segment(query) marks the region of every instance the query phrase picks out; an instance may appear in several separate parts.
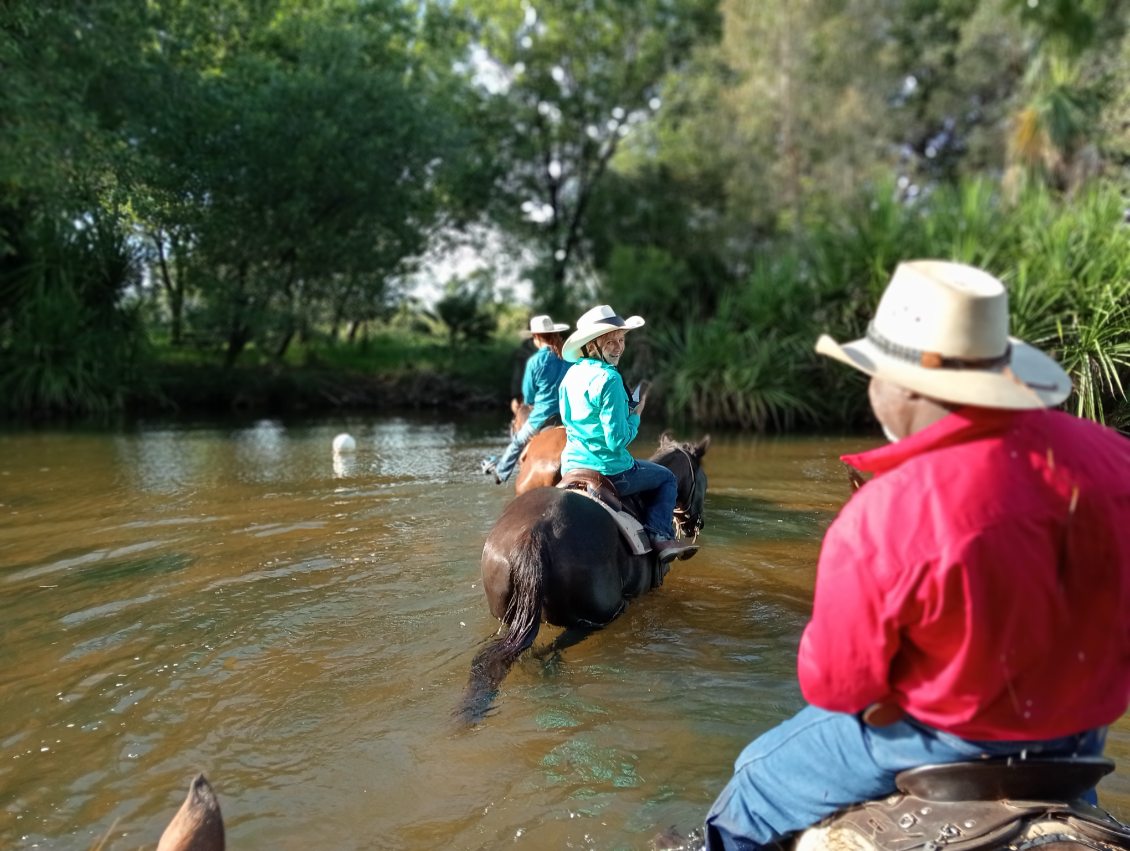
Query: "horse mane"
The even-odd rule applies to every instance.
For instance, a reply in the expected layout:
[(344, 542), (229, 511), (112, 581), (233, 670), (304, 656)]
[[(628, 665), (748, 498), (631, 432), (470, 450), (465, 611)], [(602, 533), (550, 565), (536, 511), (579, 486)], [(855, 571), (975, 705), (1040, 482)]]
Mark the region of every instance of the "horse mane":
[(669, 430), (665, 430), (660, 436), (658, 446), (655, 452), (651, 455), (649, 460), (655, 461), (659, 457), (674, 451), (685, 451), (699, 463), (706, 452), (712, 440), (709, 433), (696, 443), (689, 441), (679, 441)]

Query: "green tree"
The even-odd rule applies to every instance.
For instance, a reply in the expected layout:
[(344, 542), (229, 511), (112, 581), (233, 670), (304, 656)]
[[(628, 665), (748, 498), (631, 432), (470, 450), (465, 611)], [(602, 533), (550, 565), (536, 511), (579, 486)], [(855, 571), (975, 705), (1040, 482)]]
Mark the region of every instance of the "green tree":
[(199, 292), (203, 309), (196, 314), (208, 334), (223, 342), (229, 364), (254, 341), (278, 356), (315, 321), (340, 325), (349, 309), (365, 310), (364, 320), (381, 303), (386, 282), (421, 252), (449, 209), (462, 216), (472, 204), (464, 152), (477, 152), (464, 111), (475, 109), (471, 90), (455, 86), (451, 71), (422, 45), (421, 21), (406, 3), (378, 7), (334, 2), (313, 9), (282, 2), (261, 19), (252, 14), (262, 4), (251, 4), (223, 48), (180, 50), (181, 43), (190, 43), (201, 13), (195, 7), (179, 6), (167, 23), (178, 37), (166, 51), (168, 74), (180, 96), (137, 118), (161, 131), (143, 143), (155, 166), (143, 218), (149, 230), (170, 249), (190, 252), (182, 270)]
[(1073, 192), (1101, 171), (1104, 124), (1100, 117), (1108, 106), (1114, 105), (1126, 78), (1121, 62), (1127, 21), (1127, 5), (1121, 0), (1046, 0), (1037, 4), (1007, 0), (1007, 5), (1026, 25), (1031, 35), (1031, 47), (1021, 94), (1022, 101), (1014, 114), (1008, 151), (1010, 188), (1015, 189), (1031, 178), (1064, 191)]
[(500, 139), (498, 151), (508, 168), (493, 212), (504, 227), (526, 236), (537, 247), (538, 267), (531, 273), (537, 301), (546, 309), (566, 315), (573, 309), (570, 291), (588, 251), (586, 225), (594, 193), (605, 178), (623, 139), (660, 108), (662, 84), (668, 73), (686, 61), (695, 42), (716, 32), (715, 0), (552, 0), (534, 5), (526, 0), (461, 0), (456, 5), (476, 22), (472, 68), (497, 91), (497, 107), (505, 111), (510, 128)]
[(0, 8), (0, 69), (5, 83), (0, 89), (0, 364), (2, 408), (12, 412), (43, 414), (104, 411), (118, 404), (142, 357), (142, 327), (122, 302), (125, 291), (137, 283), (137, 268), (126, 222), (108, 201), (134, 153), (120, 132), (124, 116), (119, 91), (137, 76), (136, 58), (143, 35), (144, 4), (130, 0), (75, 5), (14, 0)]
[(445, 287), (445, 295), (435, 304), (435, 314), (447, 328), (450, 345), (454, 347), (467, 342), (484, 342), (495, 329), (496, 321), (492, 311), (492, 285), (488, 273), (480, 273), (467, 278), (450, 281)]

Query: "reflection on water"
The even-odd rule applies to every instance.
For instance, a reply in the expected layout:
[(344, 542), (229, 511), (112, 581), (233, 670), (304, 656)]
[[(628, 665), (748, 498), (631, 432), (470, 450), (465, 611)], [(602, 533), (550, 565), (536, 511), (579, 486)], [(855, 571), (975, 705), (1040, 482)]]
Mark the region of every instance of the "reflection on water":
[[(7, 662), (0, 670), (0, 848), (88, 848), (108, 834), (107, 849), (152, 846), (196, 770), (206, 770), (221, 798), (232, 848), (524, 847), (639, 848), (661, 827), (694, 827), (730, 773), (732, 760), (748, 739), (799, 707), (793, 659), (811, 600), (812, 569), (823, 530), (849, 492), (838, 454), (868, 444), (860, 440), (766, 440), (716, 436), (704, 463), (710, 475), (704, 547), (694, 560), (676, 565), (663, 589), (633, 604), (625, 616), (555, 659), (522, 658), (507, 679), (493, 715), (475, 731), (460, 731), (451, 720), (474, 650), (495, 630), (478, 585), (478, 557), (486, 533), (511, 494), (478, 473), (478, 459), (504, 443), (504, 422), (389, 418), (294, 424), (271, 419), (240, 426), (171, 427), (157, 423), (116, 434), (61, 432), (0, 435), (0, 619)], [(1100, 786), (1105, 804), (1126, 814), (1129, 790), (1121, 774)], [(1111, 753), (1130, 762), (1130, 742), (1121, 726), (1111, 734)], [(330, 442), (342, 430), (356, 438), (355, 452), (334, 456)]]

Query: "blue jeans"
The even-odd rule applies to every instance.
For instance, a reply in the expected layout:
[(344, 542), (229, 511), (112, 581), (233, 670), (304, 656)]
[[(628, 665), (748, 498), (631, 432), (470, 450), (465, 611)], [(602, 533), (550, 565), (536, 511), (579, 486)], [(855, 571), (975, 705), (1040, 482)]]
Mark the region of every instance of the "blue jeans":
[(643, 520), (644, 528), (650, 536), (660, 539), (674, 538), (673, 515), (677, 499), (677, 481), (675, 476), (668, 468), (650, 461), (636, 460), (633, 466), (622, 472), (607, 478), (612, 482), (620, 496), (646, 493), (646, 511)]
[(856, 716), (808, 706), (790, 719), (764, 733), (745, 748), (735, 762), (735, 774), (711, 808), (704, 823), (708, 849), (753, 851), (806, 827), (847, 806), (891, 795), (896, 791), (895, 775), (905, 769), (932, 763), (946, 763), (1025, 752), (1040, 756), (1101, 755), (1105, 739), (1105, 728), (1043, 742), (970, 742), (907, 719), (885, 727), (869, 727)]
[(536, 429), (531, 427), (528, 420), (513, 436), (510, 443), (495, 466), (495, 473), (502, 482), (508, 480), (514, 468), (523, 449), (535, 433)]

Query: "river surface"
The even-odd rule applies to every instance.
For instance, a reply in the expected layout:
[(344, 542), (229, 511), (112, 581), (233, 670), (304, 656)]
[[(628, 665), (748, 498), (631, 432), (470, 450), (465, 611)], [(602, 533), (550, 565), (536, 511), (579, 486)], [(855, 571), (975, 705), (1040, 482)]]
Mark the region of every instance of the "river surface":
[[(479, 585), (478, 562), (484, 537), (512, 493), (478, 474), (478, 460), (505, 444), (497, 419), (388, 418), (188, 425), (149, 422), (112, 432), (67, 430), (0, 433), (0, 848), (151, 849), (197, 771), (205, 771), (220, 797), (231, 849), (561, 849), (643, 849), (661, 828), (693, 829), (730, 775), (733, 759), (750, 738), (800, 708), (793, 659), (809, 607), (820, 536), (850, 491), (838, 454), (874, 445), (873, 438), (758, 439), (747, 435), (716, 435), (704, 463), (710, 478), (702, 552), (676, 564), (661, 589), (633, 603), (623, 617), (551, 662), (526, 655), (508, 675), (491, 716), (473, 729), (459, 729), (452, 720), (475, 651), (495, 630)], [(1112, 730), (1108, 751), (1121, 767), (1099, 787), (1102, 803), (1122, 818), (1130, 817), (1130, 724), (1125, 719)], [(344, 430), (356, 437), (356, 454), (335, 460), (331, 439)], [(658, 435), (645, 432), (635, 447), (649, 455)], [(558, 633), (543, 627), (539, 647)]]

